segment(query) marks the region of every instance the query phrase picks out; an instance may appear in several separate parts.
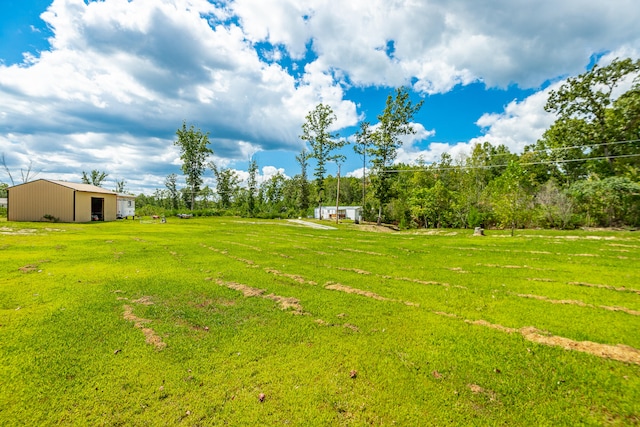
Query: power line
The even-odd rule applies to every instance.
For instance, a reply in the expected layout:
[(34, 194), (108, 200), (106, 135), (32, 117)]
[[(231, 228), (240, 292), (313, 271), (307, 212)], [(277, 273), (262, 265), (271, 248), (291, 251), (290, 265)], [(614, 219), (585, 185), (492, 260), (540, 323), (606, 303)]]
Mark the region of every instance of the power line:
[[(557, 147), (537, 150), (527, 151), (526, 154), (531, 153), (547, 153), (550, 151), (554, 151), (576, 149), (585, 149), (608, 145), (628, 144), (633, 143), (640, 142), (640, 139), (633, 139), (635, 140), (630, 140), (614, 141), (610, 142), (589, 144), (569, 146), (567, 147)], [(517, 155), (514, 153), (509, 153), (497, 153), (492, 155), (492, 157), (506, 156), (513, 155)]]
[[(505, 168), (509, 165), (507, 164), (501, 164), (499, 165), (466, 166), (451, 166), (445, 167), (423, 168), (401, 169), (396, 169), (384, 170), (384, 172), (397, 173), (425, 171), (465, 170), (482, 169)], [(573, 159), (567, 159), (535, 162), (519, 163), (522, 166), (526, 166), (550, 164), (558, 164), (594, 160), (600, 160), (622, 158), (640, 157), (640, 153), (632, 154), (610, 156), (604, 156)]]

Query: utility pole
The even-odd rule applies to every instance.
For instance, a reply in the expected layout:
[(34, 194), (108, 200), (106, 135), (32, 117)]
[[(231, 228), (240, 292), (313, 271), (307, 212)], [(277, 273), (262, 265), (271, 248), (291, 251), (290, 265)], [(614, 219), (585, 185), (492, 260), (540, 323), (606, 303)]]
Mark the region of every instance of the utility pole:
[(339, 215), (338, 211), (339, 207), (340, 183), (340, 174), (341, 162), (345, 161), (346, 157), (343, 155), (335, 155), (328, 159), (328, 160), (337, 162), (336, 163), (338, 168), (337, 177), (337, 184), (336, 207), (336, 224), (340, 223), (339, 222)]
[(340, 185), (340, 167), (341, 165), (339, 161), (337, 161), (338, 170), (337, 175), (337, 186), (336, 207), (336, 224), (338, 224), (339, 220), (339, 205)]

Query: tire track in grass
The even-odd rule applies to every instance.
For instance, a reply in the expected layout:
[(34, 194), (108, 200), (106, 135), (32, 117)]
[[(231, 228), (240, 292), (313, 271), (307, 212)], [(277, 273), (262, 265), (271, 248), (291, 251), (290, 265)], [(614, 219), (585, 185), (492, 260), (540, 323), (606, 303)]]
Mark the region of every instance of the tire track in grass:
[(513, 294), (519, 297), (538, 300), (554, 304), (567, 305), (574, 305), (582, 307), (594, 308), (598, 309), (602, 309), (610, 311), (614, 311), (624, 312), (631, 315), (640, 316), (640, 311), (633, 310), (625, 307), (617, 306), (613, 306), (595, 305), (591, 304), (578, 300), (557, 300), (549, 298), (545, 296), (536, 295), (530, 294)]
[(613, 345), (597, 343), (590, 341), (578, 341), (559, 336), (555, 336), (531, 326), (519, 328), (513, 328), (491, 323), (482, 319), (475, 320), (463, 319), (455, 314), (438, 311), (430, 311), (434, 314), (441, 316), (462, 320), (470, 325), (486, 327), (510, 334), (517, 333), (523, 336), (526, 340), (540, 344), (550, 346), (560, 347), (567, 350), (583, 352), (603, 358), (640, 365), (640, 350), (633, 347), (622, 344)]

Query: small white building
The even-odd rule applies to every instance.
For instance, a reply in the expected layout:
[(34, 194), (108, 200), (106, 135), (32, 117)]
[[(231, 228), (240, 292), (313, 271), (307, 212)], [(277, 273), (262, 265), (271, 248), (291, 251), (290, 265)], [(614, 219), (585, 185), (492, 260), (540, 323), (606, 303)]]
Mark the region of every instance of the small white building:
[(0, 198), (0, 208), (7, 208), (8, 206), (8, 199), (6, 198)]
[(117, 218), (119, 219), (131, 217), (135, 217), (135, 196), (124, 194), (117, 194)]
[[(349, 219), (355, 221), (360, 221), (362, 213), (362, 206), (338, 206), (338, 210), (337, 213), (338, 219)], [(321, 212), (320, 208), (315, 208), (314, 213), (314, 218), (317, 219), (326, 219), (324, 220), (336, 219), (336, 206), (323, 206)]]

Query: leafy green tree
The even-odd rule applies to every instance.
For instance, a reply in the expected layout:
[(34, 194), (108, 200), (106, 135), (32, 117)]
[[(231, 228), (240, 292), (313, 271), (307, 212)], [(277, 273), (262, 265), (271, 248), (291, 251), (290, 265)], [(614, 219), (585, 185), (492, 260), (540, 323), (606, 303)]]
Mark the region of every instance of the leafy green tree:
[(362, 206), (364, 206), (366, 199), (366, 180), (367, 158), (372, 142), (371, 136), (373, 135), (370, 127), (370, 123), (365, 121), (360, 123), (360, 129), (355, 135), (355, 143), (353, 147), (355, 153), (361, 156), (363, 161), (362, 192)]
[(96, 170), (92, 170), (88, 175), (85, 171), (82, 171), (82, 183), (96, 186), (100, 186), (106, 179), (108, 175), (107, 173)]
[(636, 78), (636, 82), (631, 89), (616, 99), (608, 117), (610, 127), (615, 135), (617, 140), (622, 142), (615, 145), (615, 153), (618, 157), (615, 164), (616, 174), (625, 176), (637, 182), (640, 181), (640, 81)]
[(306, 213), (310, 205), (310, 192), (307, 173), (308, 167), (308, 160), (312, 157), (305, 147), (302, 150), (295, 158), (299, 165), (301, 172), (297, 179), (299, 189), (296, 201), (296, 206), (299, 211), (303, 213)]
[(258, 176), (258, 165), (256, 160), (252, 158), (249, 162), (248, 172), (249, 174), (247, 186), (247, 210), (248, 216), (253, 217), (256, 213), (256, 197), (258, 189), (257, 174)]
[(168, 198), (170, 203), (169, 208), (174, 209), (178, 209), (179, 205), (180, 197), (180, 193), (177, 187), (177, 174), (171, 174), (166, 177), (165, 182), (165, 186), (168, 191)]
[(448, 214), (450, 210), (451, 202), (451, 195), (449, 191), (445, 186), (442, 180), (438, 179), (433, 187), (429, 188), (418, 188), (413, 191), (413, 195), (410, 199), (411, 212), (416, 222), (422, 223), (426, 229), (430, 224), (436, 228), (448, 225)]
[(213, 170), (216, 181), (216, 188), (219, 198), (219, 208), (226, 209), (230, 208), (233, 202), (233, 198), (237, 194), (239, 189), (240, 179), (235, 171), (229, 168), (218, 168), (215, 164), (211, 163), (210, 165), (212, 170)]
[(263, 210), (270, 216), (279, 215), (287, 211), (283, 204), (285, 183), (286, 179), (282, 173), (279, 172), (262, 183), (261, 190)]
[(6, 198), (7, 196), (7, 192), (8, 184), (4, 183), (0, 183), (0, 198)]
[(214, 192), (208, 185), (205, 185), (199, 192), (198, 197), (199, 195), (200, 201), (200, 207), (205, 209), (209, 208), (209, 203), (213, 198), (215, 193)]
[(530, 158), (529, 163), (539, 163), (537, 175), (544, 181), (550, 178), (569, 184), (586, 178), (590, 172), (589, 163), (580, 160), (589, 157), (590, 148), (588, 144), (590, 136), (590, 127), (583, 119), (569, 118), (560, 118), (547, 130), (534, 146), (525, 148), (525, 152), (535, 152), (535, 157)]
[(116, 185), (114, 191), (121, 194), (125, 193), (126, 189), (126, 181), (123, 179), (119, 179), (121, 180), (116, 180)]
[(516, 228), (523, 226), (530, 217), (533, 197), (527, 192), (526, 179), (526, 174), (518, 162), (511, 162), (504, 173), (490, 183), (486, 190), (495, 215), (502, 226), (510, 228), (512, 237)]
[(407, 88), (397, 88), (394, 97), (390, 94), (387, 98), (385, 107), (382, 114), (377, 116), (379, 123), (371, 134), (372, 147), (369, 151), (372, 160), (374, 175), (372, 182), (375, 196), (378, 202), (378, 225), (382, 220), (382, 210), (392, 197), (393, 194), (388, 170), (397, 156), (397, 150), (402, 146), (401, 136), (415, 134), (416, 132), (411, 122), (423, 104), (422, 100), (414, 105), (409, 98)]
[[(614, 161), (618, 154), (618, 145), (613, 144), (625, 136), (620, 132), (621, 128), (625, 129), (627, 124), (616, 122), (612, 113), (615, 100), (615, 91), (623, 81), (631, 76), (635, 76), (634, 90), (637, 90), (638, 74), (640, 70), (640, 60), (633, 60), (628, 58), (622, 60), (616, 59), (606, 66), (602, 67), (596, 65), (590, 70), (576, 77), (569, 78), (557, 91), (551, 91), (544, 110), (558, 114), (558, 119), (571, 124), (570, 118), (584, 122), (584, 126), (578, 126), (587, 134), (582, 144), (591, 145), (588, 152), (592, 158), (604, 157), (607, 161), (598, 163), (598, 174), (606, 176), (615, 174)], [(636, 117), (631, 117), (631, 123), (637, 123)]]
[(589, 179), (578, 182), (571, 186), (570, 191), (576, 200), (578, 206), (586, 216), (586, 225), (612, 226), (626, 224), (634, 226), (640, 225), (640, 184), (632, 181), (625, 177), (609, 177), (602, 179)]
[(336, 120), (336, 116), (330, 106), (320, 103), (306, 116), (306, 120), (302, 127), (303, 134), (299, 137), (310, 144), (311, 150), (311, 157), (316, 160), (316, 167), (314, 175), (317, 189), (318, 200), (318, 204), (321, 208), (325, 198), (324, 179), (326, 171), (326, 163), (329, 159), (332, 151), (340, 148), (345, 144), (345, 140), (338, 140), (338, 134), (330, 131), (333, 124)]
[(186, 178), (187, 190), (190, 194), (189, 202), (191, 211), (195, 206), (195, 199), (200, 190), (203, 181), (202, 177), (206, 168), (208, 156), (213, 154), (213, 150), (208, 147), (209, 144), (208, 133), (203, 133), (192, 125), (187, 129), (186, 122), (183, 122), (182, 127), (176, 131), (177, 139), (173, 145), (180, 147), (180, 158), (182, 161), (182, 170)]

